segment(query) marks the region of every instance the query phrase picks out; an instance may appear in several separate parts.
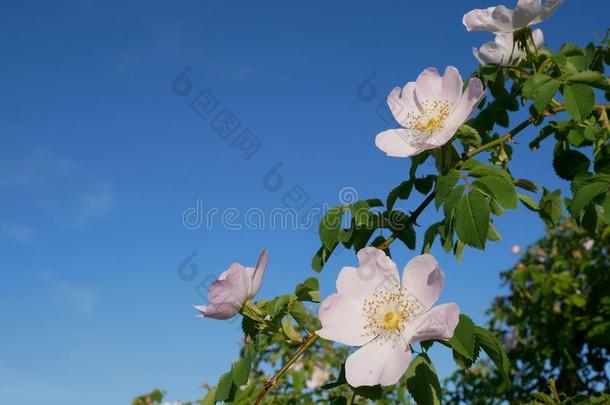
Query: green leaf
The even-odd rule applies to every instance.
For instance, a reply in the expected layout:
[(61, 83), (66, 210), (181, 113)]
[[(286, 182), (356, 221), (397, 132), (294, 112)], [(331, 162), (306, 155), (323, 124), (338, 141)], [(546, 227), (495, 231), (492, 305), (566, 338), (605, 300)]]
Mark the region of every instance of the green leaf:
[(375, 207), (381, 207), (383, 206), (383, 202), (379, 199), (375, 198), (376, 199), (369, 199), (365, 200), (370, 208)]
[(260, 308), (253, 302), (251, 300), (247, 300), (244, 304), (240, 312), (243, 316), (257, 322), (262, 322), (265, 316), (264, 311)]
[(476, 339), (479, 345), (493, 362), (508, 386), (510, 386), (509, 372), (510, 370), (510, 362), (503, 348), (503, 344), (498, 339), (498, 338), (489, 331), (476, 325), (475, 330)]
[(539, 87), (536, 91), (533, 104), (534, 108), (539, 112), (543, 112), (549, 104), (559, 89), (560, 83), (556, 80), (550, 80)]
[(561, 191), (558, 189), (550, 193), (547, 189), (543, 189), (543, 194), (540, 201), (539, 206), (539, 214), (547, 226), (547, 227), (552, 228), (558, 225), (561, 217), (562, 213)]
[(458, 129), (455, 136), (464, 144), (468, 146), (479, 147), (482, 142), (481, 137), (476, 129), (466, 124), (462, 124)]
[(414, 184), (410, 181), (403, 181), (400, 185), (393, 189), (389, 194), (387, 198), (386, 205), (387, 210), (390, 211), (392, 210), (397, 199), (406, 200), (410, 195)]
[(594, 71), (583, 71), (571, 75), (565, 80), (569, 84), (573, 84), (575, 83), (584, 84), (604, 90), (610, 90), (610, 82), (602, 73)]
[(445, 200), (444, 207), (444, 211), (445, 217), (451, 217), (453, 211), (456, 205), (462, 196), (463, 193), (466, 188), (466, 186), (462, 184), (453, 189), (448, 195)]
[(595, 198), (599, 195), (603, 193), (607, 193), (608, 189), (608, 184), (600, 182), (595, 182), (593, 183), (587, 184), (581, 187), (575, 192), (574, 197), (571, 202), (569, 208), (572, 215), (579, 223), (581, 216), (581, 211)]
[(435, 181), (436, 177), (435, 175), (429, 175), (427, 176), (422, 178), (418, 178), (414, 179), (414, 184), (415, 188), (419, 193), (424, 194), (424, 195), (429, 193), (433, 186)]
[(403, 242), (408, 249), (413, 250), (415, 249), (416, 245), (416, 234), (414, 229), (412, 225), (410, 225), (401, 231), (397, 233), (397, 237)]
[(435, 187), (435, 204), (437, 209), (438, 209), (451, 191), (460, 178), (460, 173), (454, 169), (450, 169), (446, 174), (438, 176), (437, 181)]
[(569, 85), (565, 85), (563, 91), (564, 100), (565, 102), (567, 111), (573, 119), (579, 122), (583, 122), (591, 112), (595, 101), (595, 96), (591, 87), (584, 84), (573, 84)]
[(475, 360), (475, 323), (467, 316), (460, 313), (459, 322), (452, 337), (449, 341), (452, 348), (461, 355), (470, 360)]
[(439, 231), (439, 228), (442, 224), (442, 222), (438, 222), (433, 224), (425, 231), (424, 236), (424, 240), (422, 248), (422, 254), (430, 252), (433, 243)]
[(553, 166), (558, 176), (565, 180), (571, 180), (579, 174), (587, 172), (590, 165), (590, 161), (585, 155), (578, 151), (570, 149), (559, 152), (556, 154), (553, 160)]
[(486, 199), (478, 190), (473, 190), (462, 196), (457, 204), (455, 214), (455, 227), (459, 238), (466, 244), (479, 249), (484, 249), (485, 243), (487, 239), (489, 224), (490, 209)]
[(294, 301), (290, 306), (289, 310), (290, 314), (295, 320), (299, 325), (301, 327), (305, 327), (307, 324), (309, 314), (306, 309), (302, 302), (298, 301)]
[(352, 247), (356, 252), (363, 248), (367, 245), (370, 238), (373, 234), (376, 228), (373, 227), (366, 227), (362, 228), (355, 228), (353, 231), (352, 236), (350, 240), (350, 243)]
[(523, 91), (523, 95), (528, 98), (533, 100), (533, 107), (539, 112), (543, 112), (561, 85), (558, 81), (544, 74), (536, 74), (531, 76), (524, 82)]
[(215, 401), (227, 401), (230, 397), (233, 386), (231, 372), (227, 372), (220, 377), (216, 390)]
[(488, 235), (488, 240), (493, 241), (497, 241), (501, 239), (501, 235), (500, 234), (494, 226), (490, 221)]
[(463, 254), (465, 248), (465, 244), (459, 240), (457, 240), (454, 246), (454, 254), (455, 256), (457, 261), (459, 262), (462, 260)]
[(282, 322), (282, 330), (287, 337), (293, 342), (297, 343), (301, 343), (303, 340), (302, 336), (297, 333), (292, 324), (292, 323), (289, 318), (285, 318)]
[(427, 405), (441, 405), (442, 394), (436, 371), (429, 358), (426, 354), (420, 354), (412, 361), (406, 373), (407, 387), (411, 395), (418, 404)]
[(334, 207), (329, 209), (320, 224), (319, 229), (320, 239), (325, 249), (330, 250), (334, 248), (338, 241), (339, 233), (341, 229), (344, 207)]
[(288, 311), (288, 307), (290, 303), (291, 299), (291, 295), (282, 295), (277, 297), (268, 303), (266, 309), (271, 318), (275, 318), (279, 316), (284, 316)]
[(539, 207), (538, 203), (528, 196), (523, 194), (518, 194), (519, 199), (525, 207), (532, 211), (538, 211)]
[(510, 183), (514, 182), (512, 176), (505, 170), (499, 167), (481, 164), (476, 166), (469, 170), (469, 176), (473, 177), (496, 176), (501, 177), (508, 182)]
[(208, 392), (200, 404), (203, 405), (214, 405), (216, 401), (215, 400), (217, 388), (214, 388), (208, 391)]
[[(318, 272), (322, 271), (323, 268), (326, 262), (336, 247), (336, 243), (330, 249), (326, 249), (324, 246), (320, 247), (312, 259), (311, 266), (314, 271)], [(373, 231), (371, 229), (371, 234)]]
[(361, 200), (350, 206), (350, 210), (356, 224), (356, 226), (364, 226), (368, 225), (371, 216), (370, 207), (366, 200)]
[(299, 301), (307, 301), (319, 303), (320, 301), (319, 281), (314, 277), (310, 277), (303, 282), (297, 285), (295, 289), (295, 295)]
[(603, 216), (606, 222), (609, 223), (610, 223), (610, 194), (605, 197), (603, 204)]
[(374, 386), (364, 386), (353, 388), (353, 391), (358, 395), (362, 397), (373, 401), (377, 400), (381, 398), (383, 393), (381, 386), (376, 385)]
[(525, 81), (523, 85), (522, 92), (525, 97), (530, 99), (534, 99), (539, 88), (543, 85), (553, 80), (551, 77), (544, 74), (535, 74), (528, 77)]
[(495, 176), (484, 176), (474, 181), (473, 185), (477, 188), (497, 201), (501, 205), (506, 208), (513, 209), (517, 208), (517, 194), (513, 183), (506, 181), (503, 177)]
[(232, 381), (234, 385), (238, 387), (247, 384), (251, 369), (252, 363), (249, 353), (244, 357), (233, 364), (231, 372)]

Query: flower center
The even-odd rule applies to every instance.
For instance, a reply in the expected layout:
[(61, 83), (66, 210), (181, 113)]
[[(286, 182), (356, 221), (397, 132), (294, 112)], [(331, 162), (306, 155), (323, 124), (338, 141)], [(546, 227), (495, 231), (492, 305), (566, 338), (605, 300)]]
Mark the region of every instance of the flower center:
[(415, 313), (416, 305), (414, 301), (408, 297), (405, 289), (401, 289), (397, 284), (396, 289), (392, 291), (380, 290), (376, 291), (372, 296), (364, 301), (363, 308), (363, 315), (367, 321), (365, 327), (366, 335), (379, 336), (385, 339), (399, 339), (405, 326)]
[(400, 316), (398, 312), (394, 310), (389, 310), (388, 313), (387, 311), (383, 317), (382, 329), (386, 330), (390, 330), (398, 328), (400, 324)]
[(415, 129), (429, 136), (443, 128), (443, 124), (450, 113), (453, 110), (454, 104), (448, 101), (436, 100), (426, 100), (419, 105), (419, 111), (416, 113), (409, 113), (407, 116), (407, 126)]

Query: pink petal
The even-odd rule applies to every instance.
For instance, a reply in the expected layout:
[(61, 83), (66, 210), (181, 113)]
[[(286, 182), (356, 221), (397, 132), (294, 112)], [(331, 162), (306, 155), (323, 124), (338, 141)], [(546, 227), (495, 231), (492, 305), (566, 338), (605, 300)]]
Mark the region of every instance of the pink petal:
[(268, 261), (268, 254), (267, 250), (263, 250), (260, 255), (255, 269), (253, 270), (252, 279), (251, 290), (249, 294), (249, 298), (253, 298), (258, 292), (262, 283), (262, 279), (266, 269)]
[(229, 303), (232, 305), (242, 307), (245, 302), (249, 297), (249, 293), (251, 290), (251, 276), (245, 268), (240, 264), (234, 263), (222, 274), (220, 279), (213, 282), (208, 289), (208, 299), (212, 304)]
[(442, 79), (442, 99), (450, 102), (456, 105), (462, 94), (463, 81), (459, 72), (458, 69), (453, 66), (448, 66), (445, 70)]
[(348, 357), (345, 365), (346, 377), (348, 384), (354, 387), (379, 385), (387, 386), (396, 384), (406, 371), (411, 360), (412, 354), (408, 347), (401, 339), (396, 342), (389, 341), (378, 338), (362, 347)]
[(487, 31), (496, 33), (507, 32), (512, 32), (515, 30), (513, 26), (513, 10), (510, 10), (503, 6), (497, 6), (484, 9), (476, 9), (471, 11), (464, 15), (463, 22), (468, 31)]
[(531, 24), (535, 24), (547, 19), (550, 16), (555, 12), (558, 7), (562, 4), (564, 0), (547, 0), (542, 8), (542, 10), (541, 14), (532, 21)]
[(488, 63), (501, 64), (509, 64), (520, 59), (522, 55), (521, 52), (514, 42), (512, 33), (504, 33), (502, 34), (497, 34), (494, 40), (486, 43), (482, 45), (475, 55), (482, 64)]
[(318, 316), (323, 327), (315, 333), (325, 339), (353, 346), (360, 346), (365, 344), (373, 338), (366, 334), (364, 328), (367, 322), (362, 312), (363, 304), (363, 300), (351, 295), (332, 294), (323, 301), (320, 306)]
[(414, 94), (416, 83), (414, 82), (410, 82), (405, 85), (403, 89), (396, 87), (392, 90), (388, 96), (387, 101), (389, 107), (394, 117), (398, 123), (404, 127), (408, 127), (408, 117), (411, 115), (416, 115), (420, 113), (414, 98)]
[(536, 49), (540, 49), (543, 46), (544, 42), (544, 37), (543, 33), (541, 29), (537, 29), (532, 31), (532, 38)]
[(429, 254), (424, 254), (415, 257), (408, 262), (403, 272), (402, 286), (408, 290), (409, 294), (415, 298), (422, 311), (425, 311), (432, 307), (439, 297), (445, 281), (444, 274), (433, 256)]
[(241, 306), (238, 306), (229, 302), (222, 302), (224, 303), (214, 304), (210, 306), (195, 306), (195, 308), (201, 313), (200, 317), (212, 318), (214, 319), (225, 320), (231, 318), (237, 314), (241, 308)]
[(421, 103), (427, 100), (440, 100), (444, 99), (443, 86), (443, 79), (436, 68), (430, 67), (421, 72), (416, 80), (416, 85), (415, 92), (416, 100)]
[(485, 93), (485, 91), (481, 82), (478, 78), (471, 78), (468, 83), (467, 87), (454, 110), (450, 114), (443, 124), (443, 129), (435, 134), (426, 142), (431, 145), (441, 146), (448, 142), (454, 135), (458, 128), (468, 119), (483, 97)]
[(513, 16), (513, 25), (515, 29), (525, 27), (531, 24), (536, 18), (542, 14), (542, 9), (541, 0), (519, 0), (517, 6), (514, 11)]
[(375, 145), (389, 156), (394, 157), (407, 157), (416, 155), (428, 149), (434, 148), (437, 146), (431, 146), (424, 143), (417, 143), (413, 138), (421, 137), (421, 133), (418, 130), (402, 128), (400, 129), (392, 129), (384, 131), (378, 134), (375, 139)]
[(337, 292), (343, 295), (349, 295), (363, 300), (379, 289), (389, 290), (397, 290), (400, 286), (398, 270), (396, 264), (381, 250), (374, 247), (367, 247), (360, 250), (357, 254), (359, 265), (358, 269), (351, 267), (344, 267), (339, 274), (336, 284)]
[(459, 308), (457, 304), (453, 303), (448, 303), (437, 306), (411, 320), (403, 332), (403, 336), (410, 344), (426, 340), (435, 339), (450, 339), (453, 335), (455, 329), (459, 321)]

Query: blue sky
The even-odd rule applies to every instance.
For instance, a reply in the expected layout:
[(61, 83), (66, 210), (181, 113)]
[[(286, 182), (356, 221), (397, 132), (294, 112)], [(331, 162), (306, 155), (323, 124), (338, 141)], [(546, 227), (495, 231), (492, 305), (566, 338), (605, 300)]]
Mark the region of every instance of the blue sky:
[[(405, 177), (409, 166), (406, 160), (388, 158), (374, 147), (374, 135), (389, 126), (375, 111), (391, 88), (414, 79), (424, 67), (454, 64), (467, 76), (477, 66), (470, 49), (490, 39), (488, 33), (466, 33), (460, 17), (471, 8), (493, 5), (494, 1), (440, 2), (245, 2), (127, 2), (78, 0), (54, 2), (5, 2), (0, 13), (2, 36), (0, 147), (0, 295), (0, 401), (24, 404), (120, 404), (155, 387), (166, 388), (171, 399), (191, 399), (203, 395), (200, 383), (214, 383), (237, 355), (240, 335), (234, 323), (195, 319), (191, 305), (202, 302), (199, 285), (235, 261), (253, 265), (262, 247), (270, 250), (270, 265), (259, 297), (270, 297), (291, 291), (296, 283), (312, 275), (308, 262), (320, 243), (310, 231), (225, 229), (219, 224), (191, 229), (184, 227), (181, 214), (201, 200), (204, 212), (234, 208), (242, 213), (253, 206), (268, 214), (274, 207), (284, 207), (286, 193), (297, 185), (308, 197), (303, 211), (315, 203), (337, 204), (339, 189), (353, 187), (361, 198), (380, 197)], [(492, 298), (500, 293), (498, 273), (516, 261), (509, 248), (514, 244), (527, 245), (543, 234), (542, 224), (522, 207), (496, 221), (503, 238), (484, 252), (468, 250), (460, 264), (436, 247), (434, 251), (448, 278), (442, 301), (453, 301), (480, 323)], [(605, 31), (609, 7), (606, 0), (582, 2), (571, 0), (542, 26), (547, 43), (555, 49), (566, 40), (584, 44)], [(566, 187), (550, 171), (551, 148), (530, 152), (525, 141), (515, 147), (514, 174), (553, 187)], [(320, 276), (324, 296), (332, 292), (339, 267), (356, 263), (352, 253), (344, 253), (333, 259)], [(241, 125), (225, 140), (214, 128), (214, 118), (227, 108)], [(190, 91), (181, 97), (172, 90), (172, 81), (189, 66)], [(442, 376), (454, 368), (449, 353), (438, 349), (433, 357)], [(181, 280), (177, 271), (193, 252), (194, 280)], [(244, 159), (243, 140), (254, 136), (261, 145), (249, 159)], [(197, 97), (215, 107), (208, 115), (190, 105)], [(394, 255), (401, 267), (413, 253), (398, 250)], [(269, 186), (274, 166), (281, 179), (274, 192)], [(431, 209), (420, 218), (424, 226), (439, 216)], [(420, 196), (401, 205), (407, 209), (419, 204)], [(518, 137), (528, 139), (535, 133), (530, 129)], [(357, 90), (362, 84), (373, 93)]]

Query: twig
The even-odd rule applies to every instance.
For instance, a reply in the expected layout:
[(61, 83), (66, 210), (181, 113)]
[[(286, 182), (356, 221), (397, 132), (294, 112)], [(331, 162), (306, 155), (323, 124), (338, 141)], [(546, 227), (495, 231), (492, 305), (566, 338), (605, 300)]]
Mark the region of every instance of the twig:
[(260, 404), (262, 400), (267, 393), (273, 386), (288, 370), (292, 365), (295, 362), (303, 355), (308, 348), (312, 346), (314, 342), (318, 339), (318, 335), (314, 333), (308, 336), (299, 348), (287, 362), (277, 371), (275, 375), (266, 382), (262, 390), (257, 397), (254, 403), (254, 405)]

